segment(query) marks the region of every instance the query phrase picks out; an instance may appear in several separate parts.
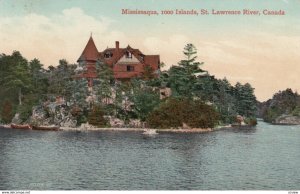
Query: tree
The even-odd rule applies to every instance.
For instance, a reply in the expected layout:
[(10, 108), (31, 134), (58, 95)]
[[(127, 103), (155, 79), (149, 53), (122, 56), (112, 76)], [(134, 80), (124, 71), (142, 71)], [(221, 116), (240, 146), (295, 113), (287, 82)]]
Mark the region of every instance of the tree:
[(0, 61), (1, 65), (1, 69), (5, 70), (1, 73), (0, 82), (0, 83), (4, 90), (9, 93), (10, 92), (17, 93), (18, 95), (18, 101), (19, 105), (22, 105), (22, 98), (24, 97), (24, 93), (29, 93), (32, 89), (32, 81), (27, 60), (22, 56), (20, 52), (16, 51), (14, 51), (11, 56), (7, 56), (1, 57)]
[(196, 74), (197, 73), (199, 73), (206, 72), (200, 68), (200, 65), (202, 65), (205, 63), (196, 62), (197, 55), (197, 51), (196, 47), (192, 44), (188, 44), (184, 47), (184, 51), (183, 52), (186, 58), (187, 59), (182, 60), (179, 62), (179, 66), (183, 67), (187, 72), (188, 75), (192, 76)]
[(217, 108), (217, 109), (221, 116), (220, 116), (223, 123), (230, 123), (234, 122), (236, 117), (237, 113), (235, 105), (236, 104), (236, 100), (233, 95), (234, 88), (231, 85), (225, 77), (223, 80), (218, 80), (217, 85), (218, 83), (217, 99), (214, 104)]
[(300, 104), (300, 96), (297, 92), (293, 92), (292, 89), (288, 88), (286, 90), (275, 93), (272, 98), (265, 102), (264, 102), (260, 105), (260, 109), (261, 115), (266, 122), (273, 122), (277, 119), (276, 118), (282, 115), (288, 115), (299, 116)]
[(255, 117), (256, 113), (256, 108), (257, 110), (256, 103), (256, 98), (254, 94), (254, 90), (249, 83), (247, 83), (244, 85), (243, 85), (238, 82), (235, 86), (235, 94), (237, 111), (240, 115), (248, 117)]
[(47, 93), (48, 87), (48, 79), (47, 74), (45, 69), (43, 69), (43, 64), (41, 64), (39, 60), (35, 58), (29, 62), (29, 67), (32, 80), (33, 90), (33, 92), (37, 98), (42, 99), (43, 96)]
[(54, 96), (63, 96), (67, 99), (69, 100), (70, 99), (72, 94), (68, 91), (68, 85), (73, 79), (74, 74), (75, 76), (75, 70), (77, 66), (72, 64), (68, 64), (68, 62), (64, 59), (59, 60), (59, 64), (56, 68), (52, 66), (49, 67), (48, 74), (49, 85), (48, 89), (48, 93)]
[(3, 108), (1, 114), (1, 118), (4, 123), (10, 123), (13, 117), (13, 110), (12, 103), (10, 101), (6, 100), (4, 103)]
[(194, 84), (194, 93), (196, 97), (206, 102), (209, 102), (214, 103), (217, 97), (219, 92), (218, 91), (219, 89), (218, 84), (218, 80), (213, 77), (215, 76), (210, 76), (209, 74), (205, 74), (207, 75), (198, 76), (196, 81)]
[(97, 79), (95, 82), (94, 89), (99, 98), (100, 103), (105, 102), (103, 103), (108, 104), (109, 100), (112, 96), (112, 90), (114, 86), (114, 77), (112, 69), (106, 64), (101, 61), (97, 61), (96, 66), (98, 78)]
[(129, 99), (133, 104), (132, 107), (137, 116), (141, 121), (145, 121), (148, 115), (153, 109), (159, 105), (160, 101), (160, 99), (159, 92), (154, 90), (152, 87), (147, 86), (145, 81), (138, 79), (134, 79), (131, 81), (132, 87), (132, 92)]
[(118, 118), (122, 120), (126, 123), (128, 123), (130, 118), (133, 118), (137, 115), (134, 115), (134, 112), (133, 112), (131, 107), (132, 103), (129, 98), (132, 94), (132, 86), (130, 82), (123, 82), (117, 81), (115, 84), (115, 98), (114, 100), (115, 116)]
[(197, 55), (197, 51), (194, 45), (192, 44), (187, 44), (184, 48), (183, 54), (184, 52), (185, 58), (185, 59), (180, 61), (178, 64), (180, 66), (172, 66), (169, 71), (168, 74), (169, 78), (168, 83), (172, 90), (172, 94), (175, 96), (180, 96), (193, 97), (194, 95), (194, 87), (197, 80), (197, 74), (201, 73), (206, 72), (199, 67), (204, 64), (196, 61)]
[(145, 80), (150, 80), (154, 78), (155, 76), (153, 68), (149, 65), (145, 65), (143, 68), (143, 73), (142, 78)]

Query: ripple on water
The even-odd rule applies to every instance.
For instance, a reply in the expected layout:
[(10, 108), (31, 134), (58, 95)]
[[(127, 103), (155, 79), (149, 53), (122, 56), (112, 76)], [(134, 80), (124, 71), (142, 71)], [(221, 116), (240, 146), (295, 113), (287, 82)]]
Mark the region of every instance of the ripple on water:
[(257, 190), (261, 189), (284, 190), (299, 190), (300, 158), (300, 128), (296, 126), (288, 127), (270, 125), (260, 122), (256, 129), (247, 131), (232, 130), (201, 134), (160, 134), (152, 138), (147, 138), (140, 133), (112, 132), (47, 132), (0, 129), (0, 189), (31, 189), (44, 190), (61, 189), (65, 190), (70, 189), (80, 190), (125, 189), (131, 190), (138, 189), (189, 189), (206, 190), (213, 189), (217, 190), (238, 189)]

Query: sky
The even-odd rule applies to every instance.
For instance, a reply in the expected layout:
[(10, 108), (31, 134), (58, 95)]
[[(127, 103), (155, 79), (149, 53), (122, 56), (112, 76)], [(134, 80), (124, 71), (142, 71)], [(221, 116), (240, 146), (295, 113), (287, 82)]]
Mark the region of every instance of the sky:
[[(66, 59), (71, 63), (75, 63), (85, 46), (91, 34), (99, 51), (115, 46), (115, 41), (120, 41), (120, 47), (130, 46), (139, 49), (145, 54), (159, 54), (161, 61), (165, 63), (167, 68), (178, 63), (184, 57), (182, 52), (185, 45), (191, 43), (197, 47), (198, 61), (205, 64), (201, 67), (217, 78), (227, 78), (233, 85), (237, 82), (250, 83), (255, 89), (255, 94), (258, 100), (263, 101), (272, 97), (274, 93), (291, 87), (294, 91), (300, 91), (300, 85), (298, 77), (300, 73), (300, 0), (149, 0), (22, 0), (0, 0), (0, 53), (10, 54), (15, 50), (20, 51), (23, 56), (30, 60), (37, 58), (47, 67), (51, 65), (57, 66), (59, 59)], [(257, 16), (239, 15), (200, 15), (196, 16), (190, 15), (122, 15), (122, 9), (157, 10), (173, 10), (180, 9), (189, 10), (193, 9), (198, 10), (207, 9), (211, 14), (211, 10), (240, 10), (247, 9), (260, 11), (261, 15)], [(271, 10), (285, 10), (285, 16), (261, 14), (264, 9)]]

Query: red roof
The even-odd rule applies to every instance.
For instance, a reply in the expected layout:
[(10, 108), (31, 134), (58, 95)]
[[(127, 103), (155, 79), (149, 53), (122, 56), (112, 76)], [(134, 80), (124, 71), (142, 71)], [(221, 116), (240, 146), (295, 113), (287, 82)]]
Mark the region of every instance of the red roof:
[[(154, 67), (157, 63), (157, 66), (160, 62), (159, 55), (145, 55), (138, 49), (134, 49), (129, 46), (129, 45), (125, 48), (108, 48), (104, 50), (105, 51), (99, 53), (101, 59), (105, 61), (106, 64), (112, 65), (116, 63), (122, 56), (124, 56), (127, 51), (128, 51), (139, 60), (142, 64), (150, 65), (153, 67), (151, 68), (157, 69), (158, 67), (159, 66)], [(107, 53), (112, 53), (112, 57), (106, 59), (104, 55)]]
[(92, 36), (91, 36), (87, 44), (80, 57), (77, 61), (77, 62), (84, 61), (89, 61), (93, 62), (97, 61), (97, 60), (99, 57), (99, 53), (93, 40)]
[(159, 55), (145, 55), (144, 59), (144, 63), (147, 65), (150, 65), (151, 66), (153, 70), (155, 70), (159, 69), (160, 59)]
[[(109, 65), (113, 69), (114, 73), (114, 77), (117, 79), (125, 79), (129, 78), (142, 76), (143, 72), (143, 68), (140, 67), (151, 66), (154, 71), (159, 70), (160, 59), (160, 55), (145, 55), (138, 49), (131, 48), (129, 45), (125, 48), (119, 48), (119, 41), (116, 41), (116, 48), (108, 48), (99, 53), (91, 36), (86, 46), (77, 62), (87, 62), (86, 66), (87, 68), (84, 73), (76, 76), (79, 77), (83, 77), (92, 79), (97, 77), (97, 73), (95, 65), (98, 60), (100, 60)], [(128, 54), (132, 54), (138, 61), (139, 68), (136, 68), (134, 72), (124, 70), (120, 65), (115, 66), (122, 57)], [(127, 62), (122, 62), (125, 63)]]

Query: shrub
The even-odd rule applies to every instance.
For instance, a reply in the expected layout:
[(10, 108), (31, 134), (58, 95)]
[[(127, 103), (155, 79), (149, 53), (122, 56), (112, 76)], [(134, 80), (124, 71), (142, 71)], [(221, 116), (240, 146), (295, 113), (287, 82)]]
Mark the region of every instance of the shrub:
[(179, 99), (171, 98), (160, 104), (158, 108), (151, 112), (146, 121), (149, 127), (158, 128), (178, 128), (182, 127), (182, 124), (185, 123), (189, 126), (193, 128), (210, 128), (214, 127), (217, 122), (219, 118), (219, 114), (210, 106), (198, 100), (190, 100), (183, 98)]
[(18, 113), (20, 114), (19, 117), (22, 123), (23, 122), (24, 122), (28, 120), (28, 119), (32, 114), (32, 105), (30, 104), (24, 104), (18, 107)]
[(88, 120), (89, 124), (93, 125), (97, 127), (106, 127), (108, 124), (107, 120), (104, 117), (104, 112), (103, 112), (101, 107), (99, 106), (95, 106), (91, 111), (88, 116)]
[(13, 107), (11, 101), (5, 101), (3, 107), (1, 114), (2, 121), (5, 123), (10, 123), (13, 117)]
[(245, 121), (245, 123), (252, 126), (256, 126), (257, 124), (257, 119), (255, 118), (246, 118)]
[(88, 112), (86, 108), (81, 108), (77, 106), (74, 106), (71, 110), (71, 115), (76, 118), (77, 124), (77, 126), (79, 126), (83, 123), (85, 123), (89, 120), (87, 118), (88, 116)]
[(294, 116), (300, 116), (300, 108), (298, 105), (292, 112), (291, 114)]

